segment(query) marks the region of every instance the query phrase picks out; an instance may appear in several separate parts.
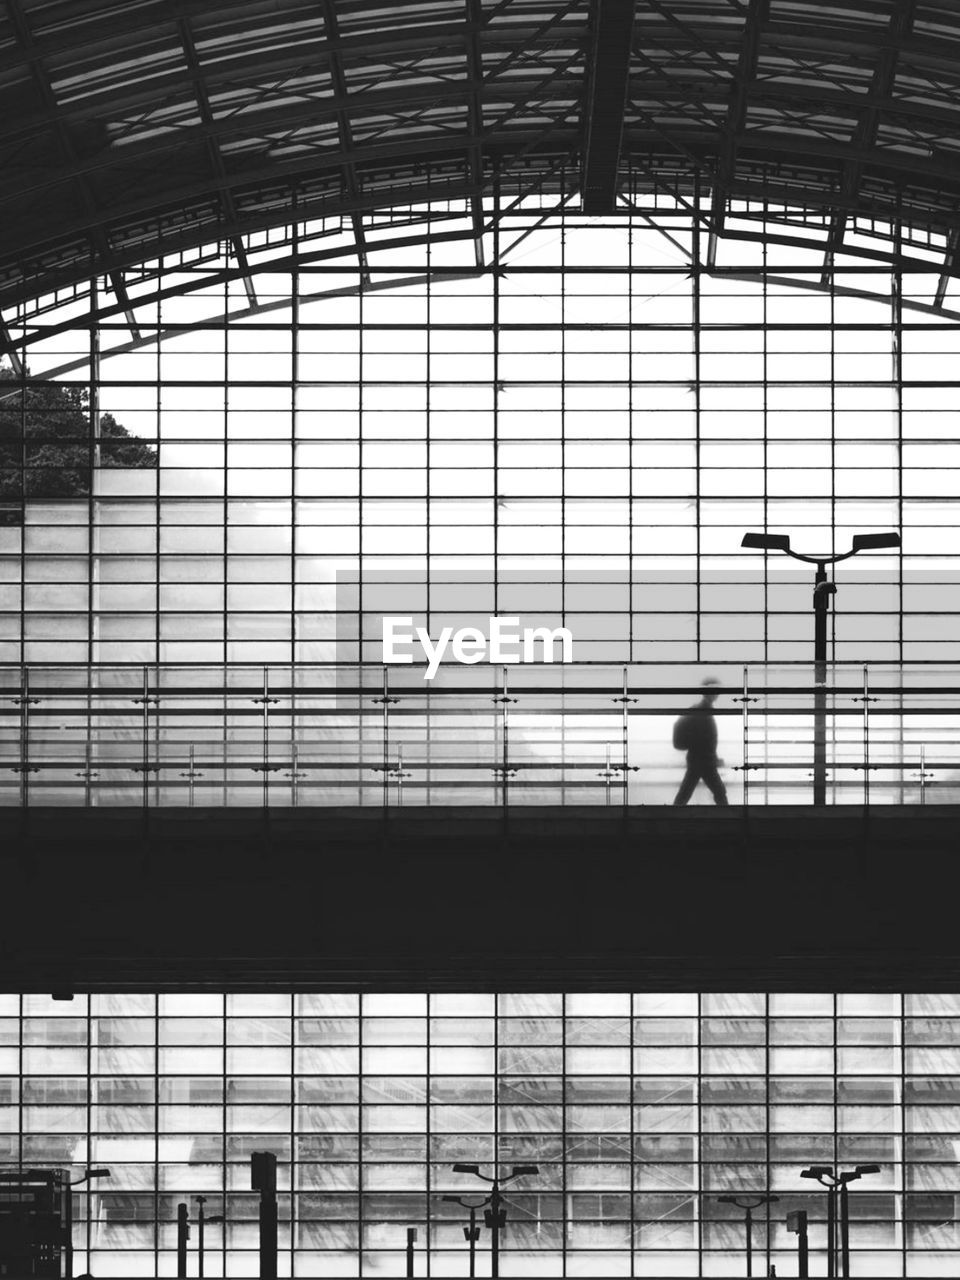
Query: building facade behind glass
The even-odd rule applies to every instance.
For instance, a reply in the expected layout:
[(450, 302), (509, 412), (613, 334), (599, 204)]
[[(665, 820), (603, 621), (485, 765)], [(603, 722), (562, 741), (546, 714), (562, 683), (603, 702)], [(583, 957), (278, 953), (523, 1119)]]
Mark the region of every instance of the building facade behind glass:
[(784, 1227), (788, 1211), (808, 1209), (815, 1274), (825, 1250), (825, 1197), (798, 1174), (812, 1164), (880, 1164), (851, 1189), (851, 1241), (854, 1275), (956, 1275), (960, 1252), (954, 1208), (960, 1189), (960, 996), (865, 994), (342, 994), (92, 995), (64, 1003), (41, 996), (2, 996), (4, 1158), (29, 1165), (107, 1166), (112, 1177), (78, 1198), (77, 1272), (85, 1264), (97, 1275), (173, 1275), (176, 1204), (207, 1194), (207, 1213), (225, 1213), (227, 1226), (208, 1228), (207, 1275), (256, 1275), (256, 1206), (249, 1184), (251, 1151), (275, 1151), (280, 1176), (282, 1273), (294, 1275), (403, 1275), (406, 1227), (418, 1227), (418, 1274), (465, 1275), (464, 1212), (442, 1195), (474, 1196), (482, 1184), (450, 1168), (456, 1162), (539, 1165), (509, 1190), (503, 1268), (510, 1275), (742, 1275), (743, 1219), (719, 1195), (770, 1190), (780, 1198), (754, 1227), (758, 1253), (783, 1275), (795, 1274), (795, 1239)]

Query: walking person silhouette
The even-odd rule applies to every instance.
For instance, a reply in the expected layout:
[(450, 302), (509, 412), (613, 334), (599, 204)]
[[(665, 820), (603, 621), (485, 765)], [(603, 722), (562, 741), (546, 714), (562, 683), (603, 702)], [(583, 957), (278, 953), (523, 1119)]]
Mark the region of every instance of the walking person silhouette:
[(687, 765), (685, 774), (673, 803), (677, 806), (687, 805), (700, 779), (707, 785), (717, 805), (728, 806), (726, 790), (717, 767), (722, 763), (717, 756), (718, 738), (713, 706), (718, 694), (713, 687), (720, 683), (711, 677), (702, 681), (703, 687), (701, 701), (688, 709), (675, 723), (673, 733), (674, 748), (687, 751)]

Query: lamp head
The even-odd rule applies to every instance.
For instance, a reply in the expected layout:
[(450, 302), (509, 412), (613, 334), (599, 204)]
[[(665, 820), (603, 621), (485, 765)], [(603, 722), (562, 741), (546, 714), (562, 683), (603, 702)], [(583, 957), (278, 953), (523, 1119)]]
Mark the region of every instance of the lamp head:
[(736, 1197), (732, 1195), (721, 1195), (717, 1197), (717, 1198), (720, 1203), (727, 1203), (736, 1204)]
[(898, 548), (901, 544), (901, 539), (899, 533), (893, 532), (873, 534), (858, 534), (853, 536), (852, 543), (853, 552), (874, 549)]
[(513, 1165), (511, 1176), (514, 1177), (524, 1175), (531, 1175), (539, 1173), (539, 1167), (534, 1164)]
[(881, 1166), (878, 1164), (864, 1164), (855, 1166), (855, 1173), (859, 1176), (867, 1174), (875, 1174), (881, 1172)]
[(470, 1173), (479, 1176), (480, 1171), (478, 1165), (474, 1164), (457, 1163), (453, 1165), (453, 1171), (460, 1173)]
[(777, 550), (785, 552), (790, 552), (790, 539), (788, 535), (784, 535), (753, 533), (745, 533), (742, 539), (741, 546), (747, 548), (767, 550)]
[(823, 1176), (833, 1174), (833, 1169), (829, 1166), (825, 1166), (817, 1165), (801, 1171), (800, 1176), (802, 1178), (818, 1179)]
[(88, 1179), (99, 1178), (111, 1178), (111, 1171), (107, 1168), (93, 1168), (88, 1170), (86, 1176)]

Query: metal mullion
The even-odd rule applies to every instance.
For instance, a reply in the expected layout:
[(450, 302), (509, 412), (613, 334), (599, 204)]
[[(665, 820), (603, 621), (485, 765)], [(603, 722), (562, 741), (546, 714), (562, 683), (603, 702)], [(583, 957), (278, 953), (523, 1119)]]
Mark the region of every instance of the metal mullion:
[(297, 1112), (297, 1104), (295, 1084), (296, 1044), (296, 1023), (298, 994), (290, 992), (290, 1047), (289, 1068), (290, 1096), (290, 1143), (289, 1188), (290, 1203), (289, 1212), (289, 1229), (290, 1277), (296, 1276), (296, 1239), (298, 1196), (299, 1154), (297, 1145), (298, 1129), (296, 1120)]
[(906, 1061), (906, 1007), (907, 993), (898, 993), (900, 1005), (899, 1012), (900, 1094), (898, 1106), (900, 1121), (900, 1146), (899, 1191), (894, 1191), (895, 1203), (899, 1200), (901, 1272), (905, 1277), (908, 1273), (907, 1268), (908, 1255), (906, 1213), (907, 1163), (906, 1082), (907, 1078)]
[[(93, 1028), (91, 1008), (93, 996), (91, 992), (86, 997), (86, 1104), (87, 1154), (86, 1166), (88, 1170), (93, 1164), (93, 1149), (94, 1137), (92, 1120), (93, 1116), (91, 1082), (92, 1070)], [(85, 1270), (89, 1273), (92, 1236), (90, 1216), (90, 1201), (91, 1191), (90, 1182), (86, 1181), (82, 1194), (85, 1198), (84, 1232), (85, 1248)], [(68, 1187), (67, 1194), (72, 1196), (73, 1192)]]
[[(892, 287), (893, 361), (893, 376), (895, 384), (895, 406), (897, 434), (897, 527), (902, 531), (904, 518), (904, 487), (903, 464), (904, 438), (903, 393), (903, 272), (894, 268), (891, 280)], [(902, 671), (905, 658), (904, 629), (904, 561), (902, 547), (898, 552), (898, 660), (901, 670), (900, 683), (902, 687)], [(905, 799), (903, 742), (904, 738), (903, 708), (901, 695), (899, 720), (900, 770), (899, 802), (903, 804)], [(901, 225), (898, 217), (895, 228), (897, 258), (899, 262)]]
[[(365, 355), (364, 327), (365, 295), (361, 277), (357, 293), (358, 303), (358, 369), (357, 384), (358, 390), (356, 435), (357, 445), (358, 498), (357, 505), (358, 539), (357, 570), (357, 616), (356, 620), (357, 650), (357, 757), (358, 761), (357, 782), (357, 804), (363, 806), (364, 788), (365, 737), (364, 732), (364, 632), (365, 520), (364, 464), (366, 396), (364, 379)], [(388, 796), (387, 775), (384, 771), (384, 812)]]
[(696, 995), (696, 1042), (697, 1064), (696, 1094), (697, 1138), (697, 1184), (696, 1198), (698, 1216), (697, 1245), (699, 1275), (704, 1275), (704, 1182), (702, 1092), (703, 1070), (703, 994), (699, 991)]
[[(837, 463), (836, 368), (836, 296), (831, 288), (830, 299), (830, 492), (831, 554), (836, 553), (837, 507)], [(830, 757), (827, 762), (827, 777), (829, 781), (830, 798), (833, 803), (837, 802), (838, 769), (837, 764), (838, 752), (836, 702), (835, 696), (831, 701), (829, 724)], [(836, 662), (836, 609), (830, 609), (828, 615), (830, 651), (830, 659), (834, 669)]]
[[(697, 248), (690, 277), (693, 307), (694, 369), (694, 428), (695, 486), (694, 501), (695, 523), (695, 654), (697, 663), (701, 658), (702, 620), (701, 600), (702, 557), (701, 524), (701, 404), (702, 400), (701, 383), (701, 352), (700, 287), (701, 265), (699, 256), (700, 248), (700, 218), (693, 218), (695, 241)], [(698, 180), (696, 189), (699, 210), (700, 189)], [(710, 246), (717, 231), (711, 228)]]
[(363, 1059), (363, 1031), (365, 1012), (365, 992), (359, 992), (358, 997), (357, 1036), (358, 1074), (357, 1143), (358, 1194), (357, 1199), (358, 1231), (358, 1275), (362, 1279), (364, 1272), (365, 1242), (364, 1238), (365, 1204), (364, 1175), (366, 1166), (363, 1150), (364, 1084), (366, 1076)]
[[(24, 358), (19, 372), (20, 390), (19, 504), (20, 532), (19, 577), (20, 594), (19, 603), (19, 657), (22, 670), (26, 662), (26, 614), (25, 599), (26, 595), (27, 535), (27, 468), (26, 464), (27, 414), (27, 397), (26, 342), (23, 346)], [(27, 761), (21, 758), (20, 763), (21, 767), (26, 767)], [(26, 333), (25, 322), (21, 332)]]
[(160, 1156), (159, 1152), (160, 1132), (160, 994), (153, 994), (154, 1047), (153, 1069), (154, 1097), (153, 1101), (154, 1123), (153, 1215), (153, 1228), (155, 1269), (158, 1276), (160, 1272), (159, 1260), (160, 1256), (161, 1225), (160, 1210)]
[(637, 1256), (639, 1252), (637, 1241), (638, 1233), (635, 1210), (634, 1172), (637, 1164), (636, 1154), (637, 1140), (636, 1111), (638, 1105), (636, 1101), (636, 1073), (635, 1068), (636, 1040), (635, 1032), (636, 1012), (636, 993), (631, 990), (628, 994), (628, 1016), (629, 1020), (628, 1033), (629, 1055), (628, 1090), (629, 1116), (629, 1139), (630, 1143), (628, 1168), (629, 1172), (630, 1276), (637, 1275)]
[[(298, 644), (297, 609), (297, 551), (298, 499), (297, 494), (299, 402), (300, 288), (299, 261), (300, 240), (295, 197), (293, 209), (293, 260), (290, 268), (291, 296), (290, 338), (291, 344), (290, 374), (291, 378), (290, 466), (291, 522), (290, 579), (290, 652), (291, 676), (291, 738), (295, 748), (296, 738), (296, 718), (293, 714), (295, 699), (294, 689)], [(297, 779), (292, 778), (292, 793), (296, 795)], [(295, 751), (291, 767), (296, 773)]]
[(567, 1021), (567, 993), (563, 992), (561, 996), (561, 1145), (562, 1158), (561, 1171), (561, 1275), (567, 1276), (569, 1226), (573, 1216), (568, 1203), (568, 1163), (569, 1157), (567, 1111), (568, 1104), (567, 1047), (568, 1026)]
[[(764, 1110), (765, 1132), (765, 1195), (772, 1192), (774, 1182), (773, 1171), (771, 1167), (771, 1143), (770, 1139), (771, 1127), (770, 1095), (771, 1079), (770, 1010), (770, 992), (763, 994), (764, 1004), (764, 1075), (765, 1089)], [(764, 1206), (764, 1218), (765, 1236), (764, 1261), (768, 1272), (770, 1265), (771, 1237), (770, 1206), (769, 1200)]]
[(221, 1082), (221, 1175), (222, 1197), (221, 1273), (224, 1277), (229, 1274), (227, 1265), (229, 1240), (228, 1189), (228, 1159), (227, 1144), (228, 1122), (228, 1071), (227, 1048), (228, 1033), (227, 1020), (227, 993), (222, 993), (221, 998), (221, 1015), (222, 1033), (221, 1056), (222, 1071)]
[[(634, 485), (634, 343), (635, 324), (634, 255), (636, 224), (632, 207), (628, 219), (628, 334), (628, 429), (627, 434), (628, 452), (627, 456), (628, 484), (627, 530), (628, 544), (628, 641), (627, 665), (635, 661), (634, 596), (635, 578), (634, 533), (634, 508), (635, 504)], [(628, 702), (623, 703), (624, 719), (623, 784), (624, 817), (629, 801), (628, 742)], [(694, 231), (694, 274), (698, 257), (696, 233)], [(627, 680), (625, 667), (623, 697), (627, 698)], [(631, 1260), (633, 1255), (633, 1240), (631, 1232)], [(695, 370), (695, 386), (700, 383)], [(696, 395), (699, 404), (699, 391)], [(633, 997), (631, 993), (631, 1011)]]
[(426, 995), (425, 1023), (426, 1027), (425, 1037), (426, 1041), (425, 1052), (426, 1059), (425, 1086), (425, 1130), (426, 1144), (425, 1159), (426, 1189), (424, 1209), (425, 1265), (425, 1275), (431, 1277), (432, 1231), (433, 1220), (430, 1209), (431, 1201), (432, 1171), (433, 1165), (431, 1139), (431, 1113), (432, 1109), (431, 1098), (431, 1046), (432, 996), (428, 991)]

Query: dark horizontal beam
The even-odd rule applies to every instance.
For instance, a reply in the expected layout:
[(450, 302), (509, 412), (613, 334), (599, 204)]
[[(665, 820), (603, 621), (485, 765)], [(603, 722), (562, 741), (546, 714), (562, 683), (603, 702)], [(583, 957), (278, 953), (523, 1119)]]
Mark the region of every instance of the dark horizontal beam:
[(594, 0), (591, 57), (584, 115), (584, 132), (581, 187), (583, 212), (588, 215), (605, 215), (614, 211), (630, 65), (630, 56), (636, 0)]
[[(9, 912), (0, 955), (3, 991), (247, 989), (564, 990), (834, 990), (839, 977), (850, 990), (957, 990), (960, 951), (954, 919), (960, 876), (956, 853), (956, 807), (735, 808), (529, 807), (503, 815), (498, 808), (309, 809), (152, 809), (34, 809), (9, 816), (0, 858), (8, 901), (42, 905), (43, 929), (33, 912)], [(437, 912), (437, 892), (456, 909)]]

